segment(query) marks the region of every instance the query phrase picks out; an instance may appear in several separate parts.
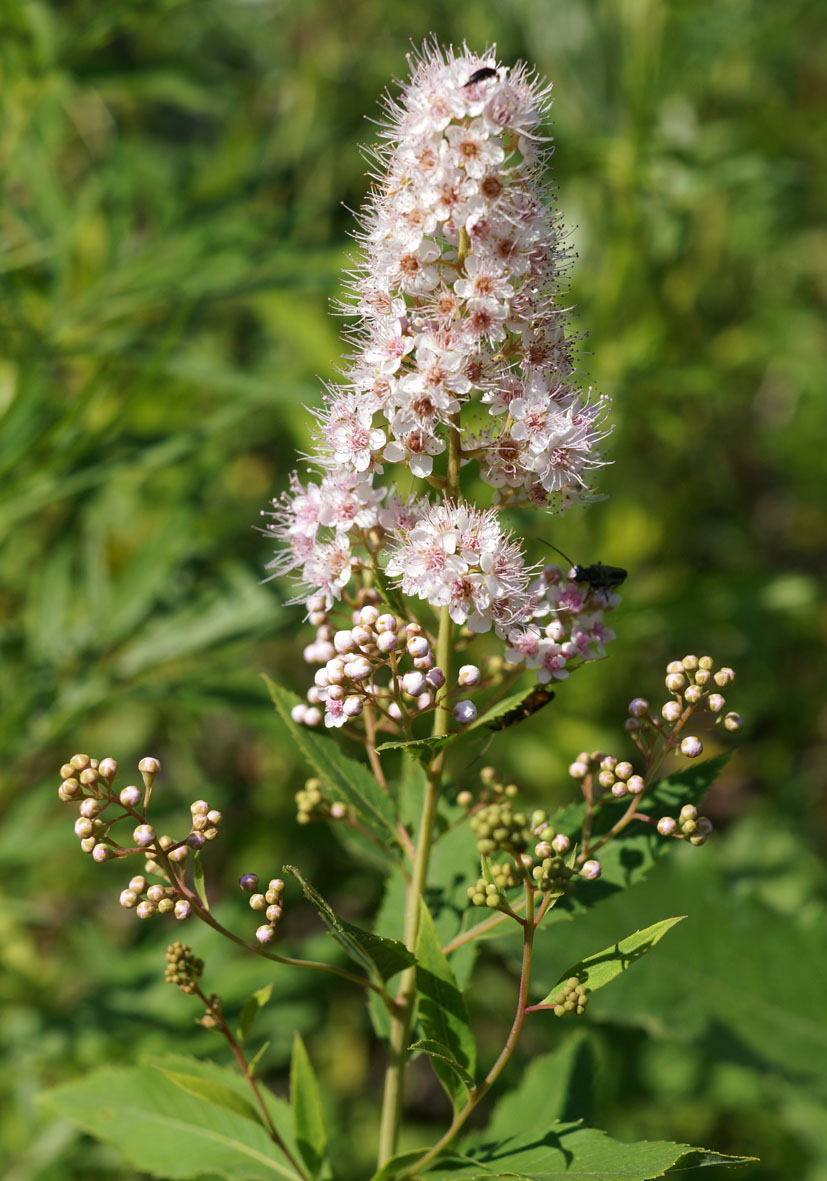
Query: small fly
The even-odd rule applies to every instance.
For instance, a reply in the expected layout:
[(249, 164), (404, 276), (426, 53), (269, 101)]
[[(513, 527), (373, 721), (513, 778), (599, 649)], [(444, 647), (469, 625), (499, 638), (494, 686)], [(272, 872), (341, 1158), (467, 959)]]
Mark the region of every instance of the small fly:
[(572, 580), (579, 584), (587, 584), (592, 591), (613, 591), (625, 581), (628, 575), (626, 570), (620, 567), (605, 565), (599, 562), (588, 566), (575, 565), (559, 548), (547, 542), (543, 542), (564, 558), (574, 570)]
[(489, 66), (485, 66), (478, 69), (473, 73), (464, 85), (464, 88), (489, 78), (498, 76), (497, 70)]

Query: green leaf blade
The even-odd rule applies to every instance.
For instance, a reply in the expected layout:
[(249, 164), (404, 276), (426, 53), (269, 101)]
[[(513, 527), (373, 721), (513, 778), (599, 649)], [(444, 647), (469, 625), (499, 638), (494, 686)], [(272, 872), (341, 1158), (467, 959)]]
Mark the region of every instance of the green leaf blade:
[(688, 916), (683, 915), (665, 919), (635, 933), (580, 961), (562, 974), (549, 994), (539, 1005), (530, 1006), (530, 1010), (553, 1006), (553, 998), (559, 985), (568, 978), (575, 977), (592, 992), (608, 984), (654, 947), (672, 927)]
[(300, 1034), (295, 1030), (290, 1071), (290, 1089), (294, 1136), (302, 1157), (314, 1179), (318, 1176), (327, 1154), (327, 1139), (317, 1080)]
[(261, 1009), (269, 1002), (272, 994), (272, 983), (254, 992), (245, 1004), (240, 1015), (237, 1030), (237, 1039), (243, 1045), (247, 1038)]
[[(437, 1043), (444, 1052), (440, 1055), (430, 1054), (432, 1064), (455, 1107), (463, 1101), (465, 1084), (459, 1081), (465, 1073), (473, 1081), (476, 1064), (476, 1045), (472, 1033), (466, 1004), (447, 959), (442, 951), (440, 940), (430, 913), (422, 901), (420, 915), (420, 927), (416, 951), (417, 968), (416, 985), (419, 1004), (419, 1020), (426, 1041)], [(444, 1059), (446, 1055), (454, 1061), (449, 1065)]]
[(277, 685), (268, 677), (263, 677), (282, 723), (308, 763), (330, 787), (336, 797), (353, 807), (362, 822), (384, 846), (390, 839), (394, 845), (398, 844), (397, 818), (392, 799), (365, 766), (345, 756), (334, 742), (318, 735), (294, 722), (289, 711), (300, 701), (298, 697)]

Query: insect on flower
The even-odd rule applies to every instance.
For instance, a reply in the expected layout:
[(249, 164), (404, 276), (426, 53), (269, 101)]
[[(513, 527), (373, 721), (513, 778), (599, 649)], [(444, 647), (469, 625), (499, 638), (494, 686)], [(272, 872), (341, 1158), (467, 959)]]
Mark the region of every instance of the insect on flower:
[(622, 568), (608, 565), (598, 562), (585, 567), (572, 563), (568, 556), (550, 542), (542, 542), (563, 557), (569, 564), (573, 571), (571, 578), (575, 583), (588, 585), (591, 591), (611, 591), (623, 584), (629, 574)]
[(489, 78), (498, 76), (497, 70), (491, 67), (485, 66), (474, 71), (463, 87), (467, 87)]

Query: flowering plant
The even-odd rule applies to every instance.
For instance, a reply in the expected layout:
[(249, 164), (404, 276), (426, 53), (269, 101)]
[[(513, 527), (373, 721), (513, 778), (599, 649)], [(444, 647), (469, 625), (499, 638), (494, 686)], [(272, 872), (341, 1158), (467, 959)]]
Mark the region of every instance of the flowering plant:
[[(315, 633), (303, 653), (316, 672), (303, 700), (270, 683), (279, 717), (315, 773), (296, 796), (299, 823), (331, 822), (349, 843), (381, 859), (387, 878), (385, 900), (372, 927), (343, 920), (295, 866), (283, 866), (353, 964), (299, 960), (276, 951), (287, 889), (284, 878), (240, 877), (257, 927), (241, 934), (226, 927), (211, 908), (204, 868), (224, 818), (207, 800), (195, 800), (182, 835), (159, 834), (150, 818), (150, 798), (161, 764), (149, 756), (139, 766), (143, 784), (116, 788), (117, 763), (77, 754), (61, 770), (60, 799), (80, 806), (74, 832), (94, 861), (144, 860), (119, 897), (140, 918), (197, 919), (267, 962), (334, 974), (366, 992), (376, 1033), (387, 1047), (375, 1181), (431, 1176), (551, 1177), (568, 1169), (641, 1179), (696, 1163), (743, 1163), (681, 1144), (622, 1145), (568, 1120), (551, 1101), (505, 1137), (468, 1130), (469, 1118), (508, 1064), (526, 1021), (583, 1015), (593, 992), (608, 984), (654, 946), (682, 916), (668, 917), (562, 969), (555, 980), (532, 979), (533, 948), (551, 924), (583, 912), (641, 877), (675, 840), (703, 846), (712, 827), (697, 806), (721, 766), (720, 757), (676, 771), (677, 759), (696, 760), (704, 748), (689, 723), (737, 732), (741, 723), (723, 697), (735, 674), (706, 656), (677, 659), (666, 670), (667, 701), (658, 709), (639, 696), (630, 702), (625, 728), (637, 762), (605, 752), (580, 752), (569, 766), (579, 799), (556, 814), (518, 805), (519, 789), (489, 765), (467, 779), (469, 765), (501, 730), (520, 724), (553, 700), (553, 685), (605, 653), (625, 571), (531, 562), (505, 520), (509, 509), (554, 513), (597, 499), (589, 481), (603, 459), (609, 401), (577, 386), (562, 283), (569, 255), (544, 182), (549, 91), (523, 66), (503, 67), (492, 56), (425, 48), (399, 101), (389, 101), (360, 239), (362, 251), (349, 278), (353, 353), (318, 414), (310, 477), (295, 476), (268, 512), (267, 531), (279, 544), (271, 575), (292, 577)], [(148, 1074), (101, 1074), (89, 1095), (120, 1096), (155, 1132), (175, 1114), (178, 1152), (172, 1164), (161, 1146), (110, 1118), (87, 1126), (115, 1140), (143, 1170), (184, 1178), (215, 1170), (234, 1177), (325, 1178), (336, 1174), (315, 1075), (300, 1039), (294, 1043), (289, 1106), (263, 1086), (245, 1046), (267, 988), (254, 993), (234, 1033), (216, 995), (201, 990), (202, 960), (178, 940), (167, 950), (167, 979), (203, 1006), (202, 1023), (225, 1037), (241, 1074), (164, 1059)], [(496, 1060), (480, 1068), (465, 996), (479, 940), (494, 933), (519, 935), (522, 949), (513, 1023)], [(406, 1067), (413, 1056), (427, 1056), (451, 1103), (452, 1115), (433, 1143), (399, 1153)], [(502, 1101), (490, 1127), (501, 1128), (530, 1101), (528, 1088)], [(343, 730), (365, 757), (347, 757), (322, 730)]]

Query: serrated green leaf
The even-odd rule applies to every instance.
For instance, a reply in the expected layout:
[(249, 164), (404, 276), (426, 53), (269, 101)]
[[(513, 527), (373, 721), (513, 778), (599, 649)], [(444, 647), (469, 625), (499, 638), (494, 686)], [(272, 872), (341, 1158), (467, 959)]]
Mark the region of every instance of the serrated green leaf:
[[(622, 976), (593, 1002), (602, 1019), (640, 1025), (651, 1033), (706, 1047), (715, 1059), (750, 1064), (761, 1073), (777, 1073), (796, 1081), (806, 1080), (808, 1091), (827, 1095), (827, 968), (827, 952), (820, 924), (804, 926), (735, 889), (726, 876), (726, 861), (716, 869), (714, 846), (697, 850), (680, 845), (631, 896), (619, 896), (580, 918), (566, 931), (566, 944), (574, 956), (586, 954), (589, 948), (609, 941), (622, 922), (628, 923), (631, 903), (635, 920), (643, 926), (666, 907), (686, 907), (690, 916), (674, 930), (658, 953), (657, 970)], [(535, 974), (559, 971), (559, 948), (540, 937), (535, 942)], [(797, 971), (792, 965), (806, 965), (806, 970)]]
[(453, 741), (457, 737), (456, 733), (447, 735), (431, 736), (418, 739), (402, 740), (385, 742), (376, 748), (378, 752), (401, 749), (411, 756), (419, 761), (427, 761), (429, 757)]
[(451, 1070), (455, 1072), (465, 1087), (469, 1095), (475, 1087), (475, 1082), (472, 1077), (447, 1047), (434, 1039), (421, 1039), (408, 1046), (410, 1052), (418, 1051), (423, 1052), (433, 1059), (437, 1059), (448, 1066)]
[(662, 920), (619, 941), (599, 952), (586, 957), (562, 974), (551, 991), (539, 1005), (531, 1005), (530, 1010), (553, 1006), (553, 999), (561, 982), (574, 976), (592, 992), (608, 984), (654, 947), (667, 932), (687, 916), (683, 915)]
[(136, 1169), (177, 1181), (217, 1173), (235, 1181), (270, 1181), (274, 1178), (297, 1179), (297, 1174), (261, 1124), (182, 1089), (158, 1070), (156, 1065), (146, 1064), (130, 1068), (104, 1068), (45, 1093), (44, 1101), (87, 1132), (114, 1145)]
[(297, 868), (286, 864), (283, 869), (297, 879), (305, 895), (314, 905), (333, 936), (351, 957), (373, 978), (379, 983), (383, 983), (397, 973), (415, 962), (413, 954), (401, 942), (376, 935), (340, 918)]
[(495, 730), (506, 728), (528, 718), (553, 699), (554, 693), (546, 687), (535, 683), (528, 688), (519, 691), (504, 698), (478, 716), (475, 721), (465, 728), (463, 734), (484, 727)]
[[(420, 908), (420, 926), (416, 949), (417, 970), (416, 975), (416, 986), (419, 1003), (419, 1022), (426, 1040), (438, 1042), (456, 1062), (463, 1072), (473, 1079), (476, 1065), (476, 1045), (471, 1030), (466, 1003), (442, 948), (432, 917), (423, 901)], [(440, 1058), (432, 1056), (431, 1060), (437, 1074), (455, 1106), (464, 1101), (463, 1089), (458, 1079), (456, 1068), (447, 1066)]]
[(269, 677), (263, 676), (280, 719), (309, 764), (326, 783), (337, 797), (353, 807), (363, 823), (384, 845), (390, 837), (394, 846), (398, 844), (397, 818), (392, 800), (366, 766), (345, 756), (333, 741), (316, 735), (306, 727), (297, 726), (289, 712), (301, 699), (278, 686)]
[(452, 1181), (493, 1181), (498, 1178), (513, 1181), (569, 1181), (574, 1177), (604, 1178), (608, 1181), (650, 1181), (676, 1168), (680, 1171), (708, 1166), (739, 1167), (751, 1162), (756, 1158), (726, 1156), (687, 1145), (663, 1142), (620, 1143), (597, 1129), (584, 1128), (578, 1123), (555, 1123), (541, 1135), (525, 1135), (522, 1131), (501, 1141), (488, 1142), (471, 1148), (462, 1161), (455, 1156), (447, 1161), (440, 1160), (431, 1165), (423, 1175), (448, 1178)]
[(314, 1179), (318, 1175), (327, 1153), (327, 1139), (316, 1077), (299, 1033), (295, 1030), (290, 1071), (290, 1088), (294, 1135), (303, 1159)]
[(259, 1012), (263, 1006), (269, 1002), (272, 994), (272, 983), (252, 993), (245, 1004), (240, 1015), (237, 1030), (237, 1038), (240, 1043), (244, 1043), (252, 1028)]
[(187, 1093), (265, 1126), (260, 1113), (252, 1107), (251, 1103), (229, 1087), (204, 1078), (171, 1070), (161, 1066), (155, 1067), (168, 1079)]
[(205, 910), (209, 913), (210, 909), (206, 888), (203, 863), (201, 859), (199, 850), (195, 850), (193, 856), (193, 879), (196, 892)]

